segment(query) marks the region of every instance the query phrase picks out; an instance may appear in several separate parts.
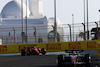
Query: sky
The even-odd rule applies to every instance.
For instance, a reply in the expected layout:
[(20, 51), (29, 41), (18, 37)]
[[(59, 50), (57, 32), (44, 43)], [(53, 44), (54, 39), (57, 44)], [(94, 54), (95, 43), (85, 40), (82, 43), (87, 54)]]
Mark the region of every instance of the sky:
[[(56, 5), (57, 3), (56, 8), (57, 6), (57, 12), (56, 10), (57, 14), (57, 18), (61, 21), (62, 24), (72, 24), (72, 14), (74, 14), (74, 23), (83, 23), (84, 21), (84, 11), (83, 4), (84, 6), (83, 1), (85, 0), (56, 0)], [(100, 0), (89, 0), (89, 8), (88, 6), (89, 10), (88, 8), (89, 12), (89, 15), (88, 13), (89, 17), (87, 18), (89, 18), (89, 22), (99, 21), (100, 19), (100, 12), (98, 11), (100, 8)], [(54, 0), (43, 0), (43, 15), (47, 17), (47, 18), (54, 17)], [(0, 13), (1, 11), (5, 4), (6, 4), (10, 1), (12, 0), (0, 0)]]

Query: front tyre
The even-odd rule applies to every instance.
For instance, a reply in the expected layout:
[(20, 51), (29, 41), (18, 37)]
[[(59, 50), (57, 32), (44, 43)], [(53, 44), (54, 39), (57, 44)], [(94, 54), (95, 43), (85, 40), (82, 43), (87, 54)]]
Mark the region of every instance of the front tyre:
[(62, 67), (62, 65), (60, 64), (58, 64), (57, 67)]
[(58, 58), (58, 62), (57, 67), (62, 67), (63, 57), (63, 55), (58, 55), (57, 60)]
[(41, 52), (43, 56), (44, 55), (46, 54), (46, 49), (45, 48), (41, 48)]
[(89, 54), (85, 54), (85, 59), (84, 60), (86, 64), (85, 63), (85, 67), (90, 67), (91, 65), (91, 59)]

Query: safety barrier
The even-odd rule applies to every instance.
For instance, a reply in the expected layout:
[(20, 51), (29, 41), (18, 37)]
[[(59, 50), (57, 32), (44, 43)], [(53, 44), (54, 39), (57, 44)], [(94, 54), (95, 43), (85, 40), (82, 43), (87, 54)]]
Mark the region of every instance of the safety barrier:
[(100, 41), (98, 41), (98, 46), (97, 44), (98, 48), (98, 56), (100, 56)]
[(58, 51), (71, 50), (74, 48), (77, 50), (82, 50), (80, 49), (89, 50), (98, 50), (98, 54), (100, 57), (100, 40), (94, 40), (90, 41), (83, 41), (69, 42), (64, 42), (50, 43), (43, 43), (29, 44), (20, 44), (6, 45), (0, 45), (0, 53), (19, 53), (23, 47), (24, 48), (26, 46), (31, 46), (36, 45), (38, 49), (39, 48), (44, 48), (48, 51)]

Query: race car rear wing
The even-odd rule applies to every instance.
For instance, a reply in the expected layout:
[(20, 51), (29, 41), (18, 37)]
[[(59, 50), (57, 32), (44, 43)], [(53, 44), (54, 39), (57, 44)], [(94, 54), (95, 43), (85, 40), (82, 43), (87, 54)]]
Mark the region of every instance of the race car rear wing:
[(65, 50), (66, 53), (73, 53), (73, 51), (77, 53), (81, 53), (85, 51), (83, 50)]

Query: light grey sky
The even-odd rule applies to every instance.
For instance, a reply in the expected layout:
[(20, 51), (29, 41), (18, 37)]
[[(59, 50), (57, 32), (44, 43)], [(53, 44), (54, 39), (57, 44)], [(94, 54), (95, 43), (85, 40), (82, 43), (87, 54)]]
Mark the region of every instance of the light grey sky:
[[(85, 21), (83, 21), (84, 19), (84, 15), (83, 4), (83, 0), (56, 0), (57, 2), (57, 17), (62, 23), (63, 24), (72, 24), (72, 14), (74, 14), (74, 23), (81, 23)], [(100, 0), (89, 0), (89, 22), (99, 21), (100, 19), (100, 12), (97, 11), (100, 9)], [(54, 17), (54, 0), (43, 0), (43, 11), (44, 15), (48, 17), (48, 18), (53, 17)], [(12, 1), (10, 0), (0, 0), (0, 13), (2, 9), (7, 2)]]

